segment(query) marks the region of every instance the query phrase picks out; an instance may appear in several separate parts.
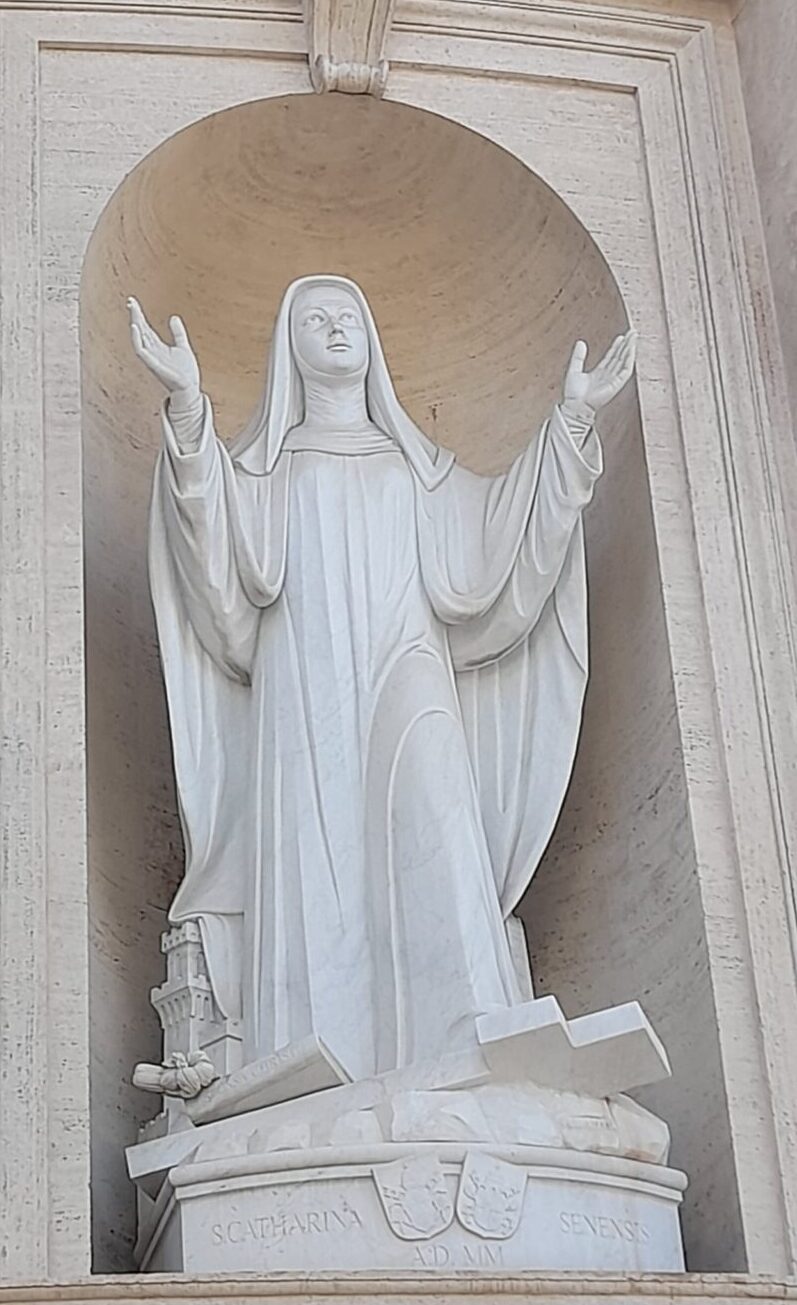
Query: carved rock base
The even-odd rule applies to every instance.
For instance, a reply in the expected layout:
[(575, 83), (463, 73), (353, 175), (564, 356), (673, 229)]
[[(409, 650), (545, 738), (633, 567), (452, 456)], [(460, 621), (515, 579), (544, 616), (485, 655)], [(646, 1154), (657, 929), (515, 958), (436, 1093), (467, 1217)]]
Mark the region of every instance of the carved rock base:
[(678, 1212), (685, 1180), (681, 1173), (661, 1165), (590, 1153), (527, 1146), (505, 1147), (453, 1143), (404, 1145), (392, 1143), (237, 1156), (182, 1164), (171, 1171), (138, 1244), (142, 1270), (211, 1273), (424, 1269), (440, 1270), (561, 1269), (672, 1272), (684, 1269)]

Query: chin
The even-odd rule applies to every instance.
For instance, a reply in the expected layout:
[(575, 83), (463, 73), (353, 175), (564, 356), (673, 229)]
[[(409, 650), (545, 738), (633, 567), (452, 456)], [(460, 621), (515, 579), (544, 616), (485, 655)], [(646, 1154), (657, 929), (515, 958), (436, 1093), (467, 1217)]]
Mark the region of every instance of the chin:
[(337, 376), (357, 375), (363, 369), (363, 362), (349, 355), (342, 354), (326, 358), (324, 370), (328, 375)]

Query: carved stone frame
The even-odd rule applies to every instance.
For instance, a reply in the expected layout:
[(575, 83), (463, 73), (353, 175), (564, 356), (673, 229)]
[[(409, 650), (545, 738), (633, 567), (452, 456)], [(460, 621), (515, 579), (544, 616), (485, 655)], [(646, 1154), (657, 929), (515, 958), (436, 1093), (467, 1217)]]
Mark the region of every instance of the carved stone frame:
[[(649, 0), (648, 9), (596, 0), (531, 0), (509, 4), (470, 0), (400, 0), (388, 42), (388, 97), (446, 111), (415, 98), (413, 72), (462, 73), (486, 82), (530, 77), (620, 87), (637, 96), (657, 239), (676, 407), (674, 418), (652, 377), (640, 375), (656, 529), (662, 541), (662, 578), (703, 904), (749, 1270), (783, 1275), (794, 1272), (797, 1217), (794, 1078), (797, 1067), (797, 933), (793, 873), (797, 711), (793, 563), (788, 541), (796, 537), (797, 465), (730, 27), (720, 0)], [(0, 50), (4, 111), (0, 124), (4, 200), (0, 210), (0, 423), (0, 710), (2, 714), (2, 798), (0, 1136), (12, 1185), (0, 1217), (9, 1250), (3, 1272), (13, 1278), (73, 1280), (89, 1271), (87, 935), (78, 296), (67, 257), (58, 320), (42, 295), (39, 150), (42, 52), (55, 47), (238, 55), (262, 69), (262, 95), (306, 89), (303, 14), (288, 0), (274, 4), (103, 0), (0, 0)], [(43, 398), (44, 352), (62, 350), (61, 393)], [(280, 90), (271, 89), (275, 60), (281, 61)]]

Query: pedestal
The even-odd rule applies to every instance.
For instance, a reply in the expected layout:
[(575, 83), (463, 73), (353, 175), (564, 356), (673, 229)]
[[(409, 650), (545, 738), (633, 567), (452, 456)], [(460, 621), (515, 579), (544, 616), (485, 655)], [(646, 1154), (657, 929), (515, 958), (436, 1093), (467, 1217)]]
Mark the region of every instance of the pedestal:
[(446, 1145), (406, 1146), (390, 1144), (304, 1151), (184, 1164), (173, 1170), (166, 1185), (160, 1213), (142, 1250), (141, 1267), (151, 1270), (223, 1273), (425, 1269), (446, 1270), (563, 1269), (669, 1272), (683, 1270), (678, 1210), (686, 1178), (676, 1170), (631, 1160), (543, 1148)]
[[(674, 1272), (684, 1269), (678, 1213), (686, 1178), (666, 1165), (670, 1137), (666, 1125), (625, 1095), (600, 1096), (513, 1078), (510, 1051), (514, 1038), (566, 1038), (561, 1055), (597, 1057), (598, 1040), (574, 1041), (557, 1008), (548, 1002), (522, 1022), (521, 1030), (494, 1029), (489, 1054), (501, 1049), (501, 1069), (491, 1067), (481, 1048), (204, 1123), (182, 1116), (182, 1129), (146, 1139), (128, 1150), (128, 1167), (139, 1189), (139, 1236), (135, 1257), (142, 1270), (220, 1273), (322, 1271), (601, 1269)], [(612, 1030), (606, 1019), (604, 1047), (635, 1045), (639, 1029)], [(629, 1054), (623, 1068), (635, 1078)], [(650, 1053), (644, 1044), (638, 1069)], [(603, 1079), (610, 1080), (607, 1056)]]

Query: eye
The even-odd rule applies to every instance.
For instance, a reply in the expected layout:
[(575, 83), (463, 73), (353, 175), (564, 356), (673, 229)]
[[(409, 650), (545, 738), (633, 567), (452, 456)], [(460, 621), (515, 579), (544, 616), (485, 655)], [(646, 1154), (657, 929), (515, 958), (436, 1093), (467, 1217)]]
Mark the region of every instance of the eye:
[(319, 311), (316, 310), (309, 313), (306, 317), (304, 323), (306, 325), (313, 325), (313, 326), (322, 324), (324, 320), (323, 314)]
[(356, 315), (353, 311), (345, 310), (340, 314), (339, 319), (340, 321), (352, 323), (356, 323), (358, 319)]

